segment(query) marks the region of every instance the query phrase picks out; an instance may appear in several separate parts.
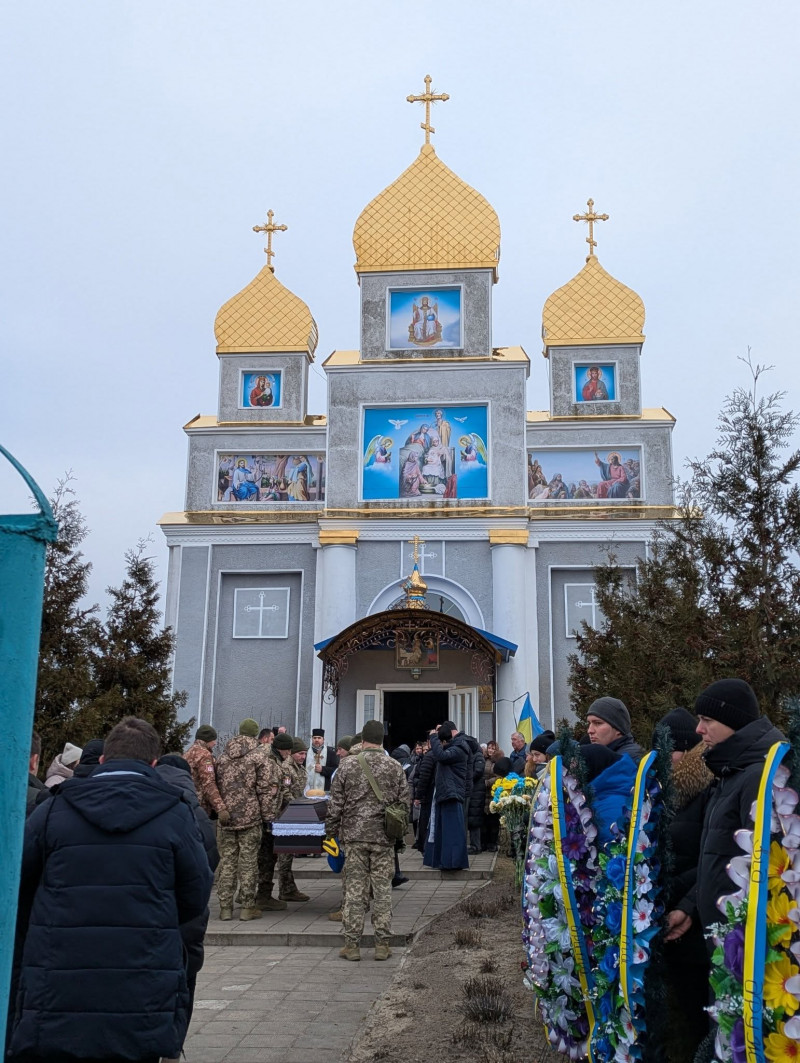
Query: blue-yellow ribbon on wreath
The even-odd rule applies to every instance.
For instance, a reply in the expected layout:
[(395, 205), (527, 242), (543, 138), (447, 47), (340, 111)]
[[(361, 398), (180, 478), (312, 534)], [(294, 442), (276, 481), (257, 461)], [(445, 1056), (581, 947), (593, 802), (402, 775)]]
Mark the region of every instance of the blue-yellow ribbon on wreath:
[(656, 754), (653, 750), (639, 763), (631, 800), (631, 817), (628, 832), (625, 883), (623, 894), (620, 939), (620, 951), (619, 972), (621, 993), (626, 1007), (632, 1012), (632, 998), (635, 991), (643, 987), (643, 974), (635, 971), (633, 962), (634, 934), (633, 920), (636, 897), (635, 874), (635, 862), (642, 826), (642, 812), (646, 794), (647, 776), (656, 759)]

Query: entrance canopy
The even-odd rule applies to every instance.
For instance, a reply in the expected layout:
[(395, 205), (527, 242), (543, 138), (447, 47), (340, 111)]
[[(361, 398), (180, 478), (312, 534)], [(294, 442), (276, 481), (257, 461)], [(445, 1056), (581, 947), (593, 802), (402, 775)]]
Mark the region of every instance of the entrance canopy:
[(346, 674), (352, 654), (369, 650), (394, 650), (397, 666), (419, 674), (426, 669), (438, 666), (439, 649), (460, 651), (470, 656), (471, 670), (478, 684), (491, 684), (497, 664), (516, 654), (517, 645), (485, 631), (473, 627), (463, 621), (441, 613), (426, 610), (402, 608), (379, 612), (357, 621), (336, 635), (315, 645), (324, 666), (323, 687), (336, 696), (341, 678)]

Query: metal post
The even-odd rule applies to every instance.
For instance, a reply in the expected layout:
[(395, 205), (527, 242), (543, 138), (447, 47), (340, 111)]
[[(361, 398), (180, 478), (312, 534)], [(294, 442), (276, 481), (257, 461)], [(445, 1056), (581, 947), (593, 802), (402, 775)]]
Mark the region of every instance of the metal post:
[(0, 446), (0, 451), (21, 475), (34, 496), (41, 512), (32, 514), (0, 516), (0, 701), (0, 722), (8, 754), (4, 772), (0, 774), (0, 872), (0, 1046), (4, 1045), (10, 984), (25, 817), (28, 768), (33, 721), (44, 584), (46, 545), (56, 540), (58, 529), (51, 508), (35, 481), (10, 453)]

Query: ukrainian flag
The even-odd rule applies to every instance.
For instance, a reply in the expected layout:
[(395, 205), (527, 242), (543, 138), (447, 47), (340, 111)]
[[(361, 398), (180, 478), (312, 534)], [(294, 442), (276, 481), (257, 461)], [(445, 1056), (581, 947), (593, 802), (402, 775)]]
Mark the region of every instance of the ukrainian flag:
[(530, 743), (533, 739), (545, 731), (538, 719), (533, 709), (529, 693), (528, 692), (521, 712), (517, 729), (525, 738), (526, 743)]

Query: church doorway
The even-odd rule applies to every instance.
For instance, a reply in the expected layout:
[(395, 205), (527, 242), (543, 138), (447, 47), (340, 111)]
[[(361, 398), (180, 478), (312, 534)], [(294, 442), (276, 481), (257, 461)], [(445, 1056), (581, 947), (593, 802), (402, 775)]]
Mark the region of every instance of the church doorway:
[(383, 690), (383, 717), (386, 734), (385, 745), (390, 751), (401, 744), (406, 744), (412, 751), (416, 742), (428, 735), (429, 731), (449, 718), (449, 693), (448, 689), (426, 690), (411, 687), (406, 689), (396, 690)]

